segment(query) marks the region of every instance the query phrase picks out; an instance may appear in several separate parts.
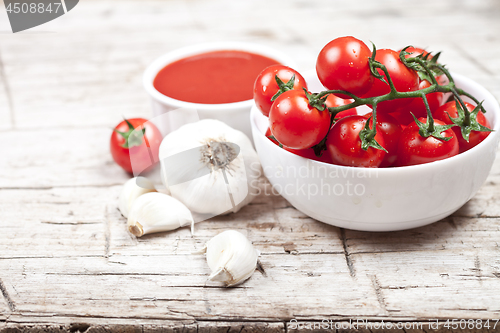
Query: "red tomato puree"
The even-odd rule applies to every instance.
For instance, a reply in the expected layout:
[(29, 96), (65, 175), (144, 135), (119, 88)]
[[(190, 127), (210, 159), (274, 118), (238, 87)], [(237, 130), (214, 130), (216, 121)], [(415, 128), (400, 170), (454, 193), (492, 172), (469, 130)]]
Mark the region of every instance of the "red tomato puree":
[(178, 100), (195, 103), (216, 104), (236, 102), (253, 99), (253, 86), (256, 78), (263, 69), (271, 65), (278, 64), (276, 60), (259, 55), (243, 51), (222, 50), (210, 52), (188, 57), (169, 64), (158, 73), (153, 83), (155, 88), (161, 93), (167, 96)]

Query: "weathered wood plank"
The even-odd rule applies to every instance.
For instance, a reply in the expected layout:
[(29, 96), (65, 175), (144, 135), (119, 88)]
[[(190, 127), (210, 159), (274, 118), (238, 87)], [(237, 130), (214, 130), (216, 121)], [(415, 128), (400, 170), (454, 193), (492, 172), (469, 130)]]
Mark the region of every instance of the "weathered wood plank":
[(0, 139), (2, 143), (0, 165), (0, 188), (42, 188), (64, 186), (98, 186), (122, 184), (130, 177), (119, 167), (115, 164), (109, 152), (109, 138), (111, 134), (111, 129), (77, 128), (79, 129), (62, 129), (47, 131), (40, 130), (24, 131), (0, 132)]
[[(401, 309), (405, 309), (404, 314), (421, 318), (443, 317), (458, 318), (500, 318), (500, 297), (496, 291), (500, 286), (500, 280), (496, 275), (498, 271), (498, 256), (470, 250), (466, 252), (441, 251), (438, 256), (434, 251), (411, 252), (405, 253), (380, 253), (353, 255), (355, 266), (367, 274), (373, 273), (372, 278), (380, 296), (381, 301), (387, 311), (396, 315), (401, 314)], [(379, 268), (378, 272), (374, 268)]]
[[(86, 323), (77, 323), (81, 318), (70, 318), (76, 321), (70, 321), (65, 325), (37, 325), (26, 327), (15, 325), (6, 326), (5, 332), (16, 333), (25, 332), (27, 327), (31, 331), (41, 331), (49, 333), (83, 332), (90, 333), (105, 333), (109, 332), (132, 333), (226, 333), (273, 332), (271, 333), (285, 332), (285, 324), (280, 322), (272, 323), (246, 322), (217, 322), (215, 327), (214, 322), (198, 322), (194, 324), (178, 322), (170, 322), (160, 321), (156, 324), (140, 324), (141, 320), (137, 321), (134, 326), (129, 326), (114, 324), (111, 322), (104, 322), (101, 324), (96, 324), (93, 320), (92, 324)], [(57, 318), (63, 323), (67, 322), (66, 318)], [(45, 318), (41, 318), (40, 323), (44, 323)], [(0, 323), (0, 332), (4, 332)]]
[(106, 232), (106, 210), (109, 200), (113, 200), (116, 193), (113, 188), (60, 188), (32, 190), (0, 190), (0, 211), (2, 215), (0, 222), (0, 243), (2, 247), (0, 258), (25, 257), (64, 257), (76, 255), (99, 256), (105, 256)]
[(249, 205), (236, 214), (215, 217), (207, 221), (201, 222), (195, 225), (195, 238), (191, 236), (189, 228), (184, 228), (174, 232), (149, 235), (137, 239), (128, 233), (126, 227), (126, 222), (117, 209), (111, 207), (109, 217), (111, 238), (110, 245), (110, 254), (131, 255), (149, 255), (153, 252), (158, 253), (190, 253), (203, 247), (204, 243), (217, 234), (228, 229), (234, 229), (243, 232), (263, 254), (282, 253), (343, 253), (343, 245), (337, 228), (317, 222), (291, 207), (282, 197), (265, 195), (264, 190), (262, 195), (258, 197)]
[[(302, 255), (274, 255), (262, 256), (261, 260), (267, 276), (256, 272), (249, 281), (239, 287), (227, 289), (213, 288), (216, 284), (207, 282), (209, 271), (203, 256), (195, 255), (165, 255), (110, 258), (108, 263), (105, 258), (49, 258), (0, 260), (0, 268), (8, 274), (6, 287), (15, 303), (18, 311), (70, 316), (81, 315), (103, 317), (169, 319), (234, 319), (238, 318), (253, 319), (292, 318), (296, 316), (318, 317), (336, 315), (379, 315), (378, 302), (369, 279), (363, 278), (355, 279), (351, 277), (342, 255), (325, 254), (320, 256), (306, 254)], [(338, 286), (352, 284), (353, 289)], [(238, 299), (238, 307), (233, 305)]]
[(457, 217), (452, 216), (439, 222), (423, 227), (405, 231), (378, 233), (372, 233), (346, 230), (347, 247), (350, 253), (362, 254), (365, 253), (378, 253), (397, 252), (403, 255), (408, 252), (411, 253), (418, 251), (435, 251), (436, 255), (440, 254), (444, 251), (454, 251), (458, 252), (474, 249), (479, 249), (486, 252), (495, 253), (498, 247), (500, 235), (500, 219), (496, 218), (479, 218)]

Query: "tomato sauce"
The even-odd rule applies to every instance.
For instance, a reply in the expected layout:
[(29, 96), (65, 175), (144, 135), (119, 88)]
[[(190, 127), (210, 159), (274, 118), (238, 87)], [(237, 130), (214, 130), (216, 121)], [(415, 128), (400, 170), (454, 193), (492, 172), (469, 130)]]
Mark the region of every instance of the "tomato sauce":
[(248, 52), (242, 51), (224, 50), (210, 52), (188, 57), (169, 64), (158, 73), (153, 82), (154, 87), (161, 93), (169, 97), (179, 100), (193, 103), (214, 104), (230, 103), (253, 99), (253, 86), (256, 78), (264, 68), (276, 64), (280, 64), (276, 60)]

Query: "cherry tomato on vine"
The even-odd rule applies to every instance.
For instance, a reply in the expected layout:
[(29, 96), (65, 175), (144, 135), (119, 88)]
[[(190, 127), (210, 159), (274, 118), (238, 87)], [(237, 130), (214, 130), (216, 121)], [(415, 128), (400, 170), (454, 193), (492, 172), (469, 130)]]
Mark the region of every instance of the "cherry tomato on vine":
[[(355, 100), (351, 99), (344, 99), (337, 96), (333, 94), (329, 94), (326, 99), (325, 103), (327, 107), (336, 107), (350, 104)], [(353, 115), (357, 115), (357, 113), (356, 108), (351, 108), (344, 111), (342, 111), (336, 114), (335, 119), (339, 119), (344, 117)]]
[(162, 141), (163, 137), (161, 133), (156, 126), (147, 120), (142, 118), (134, 118), (120, 122), (114, 129), (110, 139), (110, 151), (115, 162), (126, 171), (129, 173), (137, 175), (149, 168), (159, 161), (159, 147)]
[[(419, 86), (419, 79), (418, 75), (414, 70), (410, 69), (403, 64), (399, 58), (399, 53), (389, 49), (381, 49), (376, 51), (375, 60), (386, 66), (388, 72), (392, 80), (397, 91), (402, 92), (406, 92), (418, 90)], [(390, 113), (410, 103), (412, 100), (407, 98), (397, 99), (398, 100), (385, 101), (378, 104), (377, 109), (378, 113)], [(373, 97), (383, 95), (390, 92), (390, 88), (389, 84), (375, 78), (370, 89), (363, 97)], [(376, 69), (384, 78), (388, 82), (383, 71), (380, 69)]]
[[(386, 153), (382, 150), (369, 147), (366, 151), (361, 148), (361, 141), (359, 134), (366, 124), (367, 119), (362, 116), (349, 116), (341, 119), (333, 125), (328, 135), (326, 142), (327, 150), (333, 163), (339, 165), (359, 167), (378, 167), (381, 163)], [(381, 146), (385, 146), (384, 137), (378, 129), (375, 139)]]
[[(418, 118), (427, 116), (427, 111), (424, 103), (421, 98), (412, 98), (409, 104), (398, 109), (390, 113), (394, 117), (402, 124), (406, 125), (414, 121), (414, 119), (411, 114)], [(428, 104), (431, 111), (432, 112), (436, 111), (442, 104), (445, 95), (441, 92), (435, 92), (426, 95)], [(419, 84), (419, 90), (427, 88), (431, 85), (427, 80), (422, 80)]]
[[(455, 133), (458, 140), (460, 153), (461, 152), (467, 151), (481, 142), (488, 136), (490, 132), (471, 131), (469, 136), (469, 140), (468, 142), (463, 138), (460, 127), (456, 126), (452, 128)], [(442, 121), (446, 124), (453, 124), (449, 117), (456, 118), (458, 117), (458, 113), (455, 101), (451, 101), (443, 105), (434, 112), (434, 117)], [(478, 123), (486, 127), (491, 128), (490, 124), (489, 122), (480, 110), (477, 115), (477, 119)], [(474, 111), (475, 106), (469, 103), (464, 102), (466, 106), (469, 111)]]
[[(327, 152), (323, 152), (322, 156), (317, 156), (312, 148), (304, 149), (300, 149), (300, 150), (288, 148), (284, 146), (282, 148), (296, 155), (306, 158), (326, 163), (332, 164), (332, 162)], [(277, 145), (279, 145), (279, 143), (275, 140), (270, 137), (272, 134), (269, 128), (268, 128), (266, 132), (266, 137), (272, 142)]]
[(272, 135), (284, 146), (294, 149), (307, 149), (317, 144), (327, 135), (330, 125), (330, 115), (327, 109), (321, 111), (309, 105), (308, 98), (303, 90), (291, 90), (283, 93), (274, 101), (269, 114), (270, 128)]
[[(458, 141), (452, 129), (449, 129), (441, 133), (444, 137), (448, 137), (452, 138), (448, 141), (441, 140), (430, 136), (426, 138), (421, 136), (419, 133), (419, 128), (416, 123), (412, 123), (403, 130), (398, 145), (398, 158), (396, 162), (398, 166), (406, 166), (423, 164), (445, 159), (457, 155), (459, 152), (459, 146)], [(446, 125), (442, 121), (435, 119), (434, 121), (435, 125)], [(423, 123), (427, 123), (427, 118), (422, 118), (418, 119)]]
[[(406, 47), (406, 52), (411, 53), (405, 57), (407, 58), (411, 58), (416, 57), (422, 54), (425, 56), (429, 54), (425, 49), (417, 47), (408, 47), (407, 49)], [(433, 58), (432, 54), (431, 56), (430, 54), (428, 57), (429, 60)], [(402, 50), (402, 49), (398, 51), (399, 54)]]
[[(409, 104), (390, 113), (402, 123), (406, 125), (414, 121), (411, 112), (416, 118), (427, 117), (427, 111), (424, 103), (421, 98), (412, 98)], [(444, 96), (443, 92), (435, 92), (426, 95), (429, 107), (432, 113), (436, 110), (443, 104)], [(427, 55), (428, 52), (421, 48), (410, 47), (405, 50), (411, 54), (406, 56), (406, 58), (410, 58), (415, 57), (421, 54)], [(421, 80), (419, 77), (419, 86), (418, 90), (422, 90), (431, 86), (430, 82), (426, 80)], [(439, 84), (443, 85), (447, 83), (447, 79), (445, 75), (435, 77)], [(427, 59), (433, 59), (432, 55), (429, 55)]]
[(308, 88), (303, 76), (293, 69), (283, 65), (273, 65), (264, 69), (258, 76), (254, 84), (254, 100), (258, 108), (265, 116), (269, 116), (270, 109), (273, 103), (272, 98), (279, 90), (279, 87), (275, 79), (276, 74), (284, 84), (289, 82), (293, 75), (295, 75), (293, 89), (297, 89)]
[[(389, 115), (385, 114), (377, 114), (377, 130), (381, 132), (385, 143), (384, 148), (388, 151), (385, 155), (383, 160), (379, 167), (387, 167), (391, 166), (396, 163), (397, 157), (397, 153), (399, 140), (402, 132), (403, 131), (401, 126), (395, 118)], [(364, 115), (365, 118), (367, 119), (373, 116), (372, 112)], [(372, 118), (370, 121), (373, 122)]]
[[(351, 36), (334, 39), (328, 43), (320, 52), (317, 59), (316, 68), (318, 78), (325, 87), (330, 90), (342, 90), (347, 91), (357, 96), (361, 96), (369, 90), (374, 79), (369, 68), (368, 60), (371, 56), (371, 51), (365, 43)], [(349, 97), (341, 95), (344, 99)]]

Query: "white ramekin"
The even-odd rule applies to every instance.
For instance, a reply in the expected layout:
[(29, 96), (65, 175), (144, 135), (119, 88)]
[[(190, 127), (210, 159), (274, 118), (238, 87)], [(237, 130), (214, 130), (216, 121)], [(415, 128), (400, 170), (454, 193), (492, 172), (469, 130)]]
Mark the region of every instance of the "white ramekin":
[[(193, 103), (177, 100), (164, 95), (155, 89), (153, 82), (159, 71), (169, 64), (176, 61), (187, 57), (212, 51), (227, 50), (247, 51), (274, 59), (280, 63), (290, 67), (295, 67), (294, 62), (285, 54), (263, 45), (241, 42), (215, 42), (211, 43), (198, 44), (175, 50), (158, 58), (147, 67), (143, 76), (143, 84), (145, 89), (152, 99), (153, 117), (156, 118), (155, 124), (159, 127), (163, 135), (167, 134), (185, 124), (193, 121), (193, 109), (197, 112), (199, 119), (216, 119), (224, 122), (230, 126), (245, 133), (251, 139), (251, 127), (249, 121), (250, 110), (253, 104), (253, 99), (233, 103), (215, 104), (207, 104)], [(186, 113), (180, 112), (170, 113), (168, 112), (177, 109), (187, 109)]]

